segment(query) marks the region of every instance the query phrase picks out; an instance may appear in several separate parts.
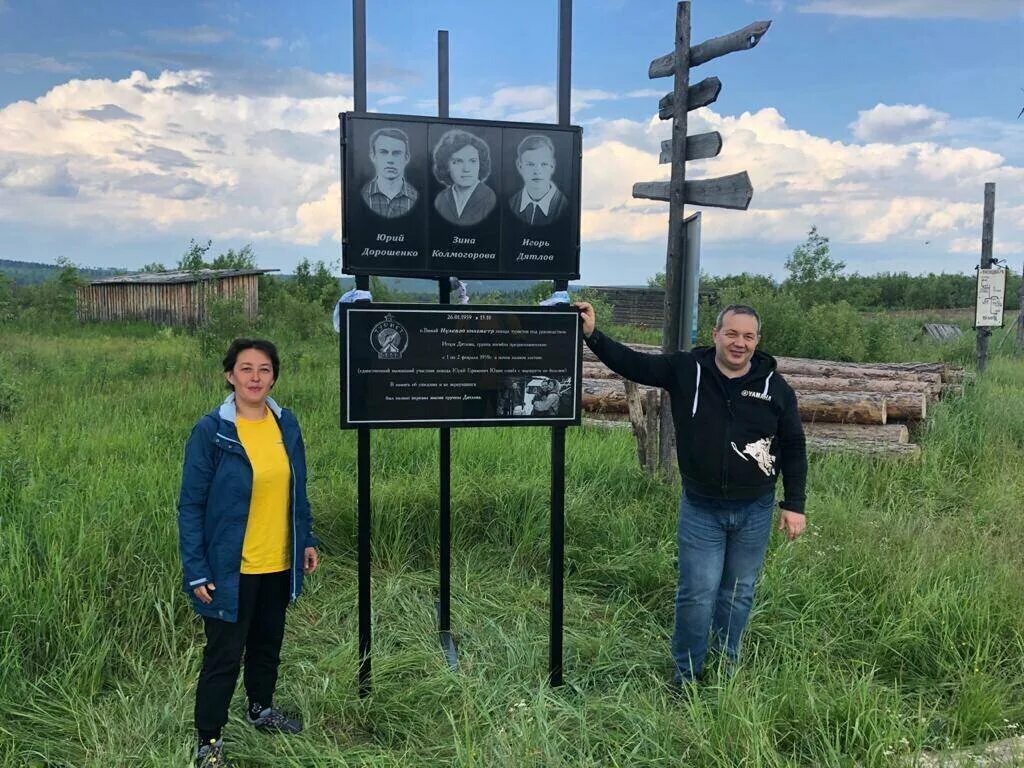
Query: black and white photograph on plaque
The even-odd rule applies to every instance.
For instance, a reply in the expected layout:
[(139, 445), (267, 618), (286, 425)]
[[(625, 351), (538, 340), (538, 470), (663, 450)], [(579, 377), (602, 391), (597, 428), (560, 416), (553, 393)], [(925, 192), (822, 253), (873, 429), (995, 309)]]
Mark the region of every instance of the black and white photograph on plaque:
[(342, 269), (344, 273), (437, 278), (446, 275), (486, 279), (579, 279), (581, 131), (578, 127), (381, 114), (343, 113), (341, 117), (342, 203)]
[(458, 226), (475, 226), (484, 220), (494, 209), (497, 202), (496, 192), (487, 184), (492, 172), (491, 151), (487, 142), (466, 130), (454, 128), (444, 132), (432, 150), (433, 172), (436, 179), (444, 188), (434, 196), (434, 208), (448, 223)]
[(509, 377), (504, 380), (499, 395), (498, 414), (504, 416), (516, 416), (538, 418), (564, 416), (572, 403), (565, 400), (572, 397), (572, 377), (558, 378), (541, 375), (522, 377)]
[(420, 197), (418, 190), (406, 179), (405, 170), (411, 158), (410, 138), (404, 130), (396, 127), (382, 127), (373, 132), (369, 139), (369, 156), (376, 174), (362, 187), (362, 199), (376, 215), (389, 219), (408, 215)]
[(556, 170), (556, 156), (554, 143), (549, 137), (541, 134), (533, 134), (521, 139), (516, 148), (515, 166), (523, 184), (509, 199), (509, 208), (523, 223), (533, 226), (548, 224), (559, 219), (570, 205), (564, 192), (558, 187), (553, 178)]
[(421, 123), (392, 121), (368, 118), (344, 122), (345, 169), (343, 207), (344, 266), (378, 274), (425, 269), (427, 258), (429, 201), (427, 197), (428, 175), (427, 126)]
[(579, 135), (568, 131), (544, 130), (539, 125), (535, 128), (505, 128), (502, 135), (503, 146), (502, 175), (507, 189), (502, 204), (501, 270), (507, 274), (556, 274), (564, 270), (566, 264), (578, 264), (579, 250)]

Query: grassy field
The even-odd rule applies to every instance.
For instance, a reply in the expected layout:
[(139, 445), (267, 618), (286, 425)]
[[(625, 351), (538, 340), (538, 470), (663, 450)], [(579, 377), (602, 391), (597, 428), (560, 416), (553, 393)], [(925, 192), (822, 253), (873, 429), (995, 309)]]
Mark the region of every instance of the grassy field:
[[(433, 431), (374, 432), (374, 695), (361, 701), (356, 694), (355, 436), (337, 429), (338, 362), (330, 338), (282, 345), (283, 373), (275, 395), (303, 421), (323, 565), (290, 615), (278, 702), (303, 714), (307, 733), (285, 741), (255, 735), (240, 721), (241, 693), (225, 736), (240, 766), (893, 766), (920, 747), (941, 748), (1014, 735), (1024, 728), (1024, 473), (1024, 363), (999, 358), (963, 398), (935, 406), (920, 463), (886, 463), (851, 457), (811, 457), (808, 533), (793, 545), (773, 538), (739, 673), (731, 681), (719, 676), (680, 701), (666, 690), (675, 570), (674, 521), (678, 492), (641, 474), (629, 435), (588, 428), (571, 429), (567, 439), (566, 688), (547, 688), (548, 433), (539, 429), (461, 430), (453, 434), (453, 622), (460, 645), (460, 670), (449, 673), (435, 638), (437, 449)], [(175, 506), (184, 440), (196, 419), (224, 396), (216, 362), (200, 360), (193, 338), (142, 327), (75, 327), (58, 334), (0, 328), (0, 767), (186, 766), (192, 750), (191, 714), (202, 630), (179, 591)]]

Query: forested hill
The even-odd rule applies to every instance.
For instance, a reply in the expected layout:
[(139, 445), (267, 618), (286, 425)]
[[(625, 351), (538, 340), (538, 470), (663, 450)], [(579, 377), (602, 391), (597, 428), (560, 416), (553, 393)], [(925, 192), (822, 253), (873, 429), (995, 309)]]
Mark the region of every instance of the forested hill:
[[(29, 285), (42, 283), (54, 277), (60, 269), (59, 265), (0, 259), (0, 272), (10, 278), (19, 285)], [(96, 279), (120, 273), (126, 271), (112, 268), (81, 268), (78, 273), (85, 279)]]

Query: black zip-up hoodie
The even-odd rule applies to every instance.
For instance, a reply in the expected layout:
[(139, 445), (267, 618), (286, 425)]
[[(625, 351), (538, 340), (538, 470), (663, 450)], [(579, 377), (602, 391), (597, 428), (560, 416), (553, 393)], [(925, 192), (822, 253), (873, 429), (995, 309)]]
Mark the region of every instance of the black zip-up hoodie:
[(794, 391), (776, 371), (776, 359), (758, 350), (753, 354), (750, 373), (735, 382), (727, 379), (716, 368), (714, 347), (704, 347), (667, 354), (643, 354), (617, 342), (595, 329), (585, 342), (612, 371), (641, 384), (662, 387), (670, 393), (676, 434), (678, 464), (684, 488), (704, 497), (731, 499), (756, 498), (774, 490), (780, 470), (783, 477), (784, 497), (779, 506), (804, 514), (807, 466), (805, 440)]

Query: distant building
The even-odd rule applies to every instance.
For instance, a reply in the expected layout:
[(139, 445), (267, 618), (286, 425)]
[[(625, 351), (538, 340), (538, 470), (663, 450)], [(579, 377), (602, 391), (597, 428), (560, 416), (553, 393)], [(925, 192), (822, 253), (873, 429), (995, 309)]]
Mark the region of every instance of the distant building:
[(80, 321), (109, 321), (142, 320), (164, 325), (193, 327), (205, 322), (208, 303), (211, 299), (240, 297), (247, 319), (256, 320), (258, 313), (258, 276), (277, 270), (270, 269), (205, 269), (207, 270), (134, 273), (99, 279), (79, 287), (76, 292), (76, 314)]

